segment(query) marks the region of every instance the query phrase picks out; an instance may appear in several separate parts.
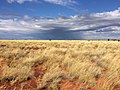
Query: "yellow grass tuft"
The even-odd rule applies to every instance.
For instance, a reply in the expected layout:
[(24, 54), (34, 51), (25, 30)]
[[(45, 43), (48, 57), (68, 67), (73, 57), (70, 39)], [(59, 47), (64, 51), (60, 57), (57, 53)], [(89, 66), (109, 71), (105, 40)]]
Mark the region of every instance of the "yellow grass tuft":
[(94, 88), (96, 90), (114, 90), (116, 87), (120, 89), (120, 42), (116, 41), (23, 41), (10, 41), (5, 40), (1, 41), (0, 42), (0, 72), (1, 70), (0, 77), (0, 81), (8, 81), (14, 84), (16, 82), (25, 82), (26, 80), (35, 78), (34, 73), (35, 73), (34, 68), (40, 65), (46, 69), (43, 74), (39, 74), (41, 78), (37, 81), (38, 89), (42, 89), (43, 87), (48, 86), (53, 89), (55, 90), (59, 89), (59, 85), (58, 84), (63, 80), (69, 80), (73, 81), (77, 79), (78, 83), (85, 83), (89, 86)]

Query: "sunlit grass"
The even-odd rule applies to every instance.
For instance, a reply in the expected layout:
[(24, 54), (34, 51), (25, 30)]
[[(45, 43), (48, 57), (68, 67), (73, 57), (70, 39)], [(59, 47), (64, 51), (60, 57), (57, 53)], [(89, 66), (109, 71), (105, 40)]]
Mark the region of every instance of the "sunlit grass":
[(81, 83), (85, 83), (92, 87), (95, 87), (96, 90), (113, 90), (113, 88), (117, 87), (115, 86), (120, 87), (120, 42), (116, 41), (63, 41), (48, 41), (50, 40), (42, 41), (34, 41), (30, 40), (26, 41), (23, 40), (19, 41), (14, 40), (10, 41), (6, 40), (1, 40), (0, 43), (0, 65), (1, 69), (0, 77), (0, 81), (4, 81), (7, 80), (11, 82), (12, 83), (19, 81), (19, 82), (23, 82), (29, 78), (34, 78), (34, 72), (31, 70), (38, 65), (42, 65), (47, 69), (42, 77), (41, 81), (38, 80), (38, 88), (44, 87), (40, 85), (44, 82), (44, 86), (47, 84), (52, 87), (57, 88), (57, 84), (62, 80), (72, 80), (76, 79)]

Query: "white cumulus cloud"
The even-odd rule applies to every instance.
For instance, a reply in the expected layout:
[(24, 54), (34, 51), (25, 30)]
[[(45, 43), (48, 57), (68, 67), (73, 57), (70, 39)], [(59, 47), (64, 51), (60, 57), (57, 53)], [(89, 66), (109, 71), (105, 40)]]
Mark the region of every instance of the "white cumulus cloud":
[[(55, 37), (55, 38), (60, 39), (56, 37), (58, 37), (68, 38), (69, 37), (73, 39), (109, 39), (120, 39), (120, 9), (116, 9), (118, 10), (110, 11), (111, 12), (96, 13), (83, 16), (73, 16), (67, 17), (49, 18), (33, 18), (27, 15), (21, 16), (20, 20), (16, 18), (17, 19), (10, 19), (10, 17), (6, 19), (5, 20), (5, 15), (3, 20), (2, 17), (0, 20), (0, 38), (7, 34), (3, 32), (11, 32), (8, 36), (10, 35), (14, 36), (14, 34), (12, 32), (15, 32), (21, 36), (22, 35), (24, 35), (20, 33), (28, 34), (27, 35), (34, 38), (38, 37), (42, 37), (42, 36), (48, 39), (47, 36)], [(75, 35), (72, 34), (75, 33)]]
[(17, 3), (21, 4), (25, 2), (31, 2), (42, 1), (54, 4), (62, 5), (63, 6), (76, 4), (77, 2), (74, 0), (7, 0), (8, 3), (18, 2)]
[(31, 2), (36, 1), (38, 0), (7, 0), (8, 3), (11, 3), (16, 2), (21, 4), (27, 1)]
[(65, 6), (66, 5), (70, 5), (78, 3), (74, 0), (44, 0), (44, 1), (55, 4), (61, 5)]

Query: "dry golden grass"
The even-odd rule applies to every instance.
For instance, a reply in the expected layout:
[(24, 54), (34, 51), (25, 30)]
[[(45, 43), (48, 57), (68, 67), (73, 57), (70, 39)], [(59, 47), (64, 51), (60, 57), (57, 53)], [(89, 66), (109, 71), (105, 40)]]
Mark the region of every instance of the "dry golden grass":
[(24, 82), (29, 79), (35, 78), (34, 73), (32, 69), (39, 65), (40, 65), (45, 68), (45, 71), (37, 81), (37, 89), (41, 89), (46, 86), (48, 86), (50, 90), (55, 90), (60, 89), (59, 85), (63, 80), (76, 81), (80, 84), (83, 83), (87, 85), (88, 86), (82, 87), (78, 87), (80, 88), (76, 90), (88, 90), (89, 87), (89, 90), (120, 90), (120, 42), (116, 41), (23, 41), (25, 40), (18, 41), (12, 40), (14, 41), (2, 40), (0, 42), (0, 81), (2, 82), (7, 81), (13, 84), (17, 82)]

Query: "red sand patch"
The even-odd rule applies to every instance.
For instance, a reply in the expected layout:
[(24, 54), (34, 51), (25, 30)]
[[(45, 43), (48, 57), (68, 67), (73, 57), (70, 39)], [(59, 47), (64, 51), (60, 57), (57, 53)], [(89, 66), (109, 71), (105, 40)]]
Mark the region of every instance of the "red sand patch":
[(14, 83), (16, 84), (12, 85), (8, 82), (1, 82), (0, 85), (0, 90), (21, 90), (21, 85), (18, 83)]
[(44, 74), (46, 70), (46, 68), (45, 68), (41, 65), (36, 66), (35, 68), (33, 68), (35, 78), (36, 77), (37, 77)]
[(68, 80), (62, 80), (60, 83), (59, 88), (60, 86), (60, 90), (81, 90), (79, 89), (83, 90), (82, 89), (90, 90), (94, 90), (95, 89), (91, 87), (85, 83), (81, 83), (77, 80), (72, 81)]
[(21, 84), (23, 86), (22, 90), (36, 90), (37, 88), (37, 80), (36, 79), (32, 79), (30, 80), (29, 80)]
[[(37, 90), (38, 86), (37, 87), (38, 81), (38, 80), (42, 82), (42, 78), (46, 71), (46, 69), (47, 68), (43, 67), (43, 65), (37, 65), (37, 66), (32, 68), (32, 69), (34, 72), (34, 77), (32, 78), (27, 78), (29, 79), (23, 82), (17, 82), (12, 85), (9, 83), (11, 82), (5, 81), (0, 82), (0, 90)], [(103, 78), (97, 78), (96, 81), (96, 85), (93, 87), (92, 88), (89, 84), (85, 83), (80, 83), (78, 79), (76, 78), (77, 79), (69, 80), (63, 80), (58, 84), (59, 90), (85, 90), (83, 89), (88, 90), (97, 90), (97, 89), (96, 87), (105, 83), (106, 81), (107, 83), (107, 79)], [(4, 63), (0, 63), (0, 72), (3, 72), (2, 71), (2, 66), (6, 63), (2, 62)], [(120, 90), (120, 86), (115, 86), (113, 90)], [(44, 90), (48, 90), (47, 87), (48, 89), (49, 85), (45, 85), (44, 88)], [(106, 70), (104, 71), (103, 72), (103, 73), (107, 71)], [(2, 73), (0, 73), (1, 75)]]
[(6, 81), (0, 82), (0, 90), (37, 90), (37, 84), (38, 80), (40, 80), (44, 74), (46, 70), (42, 65), (39, 65), (37, 66), (32, 69), (34, 72), (34, 77), (32, 78), (28, 78), (30, 79), (23, 82), (17, 82), (12, 85), (11, 86), (10, 82)]

